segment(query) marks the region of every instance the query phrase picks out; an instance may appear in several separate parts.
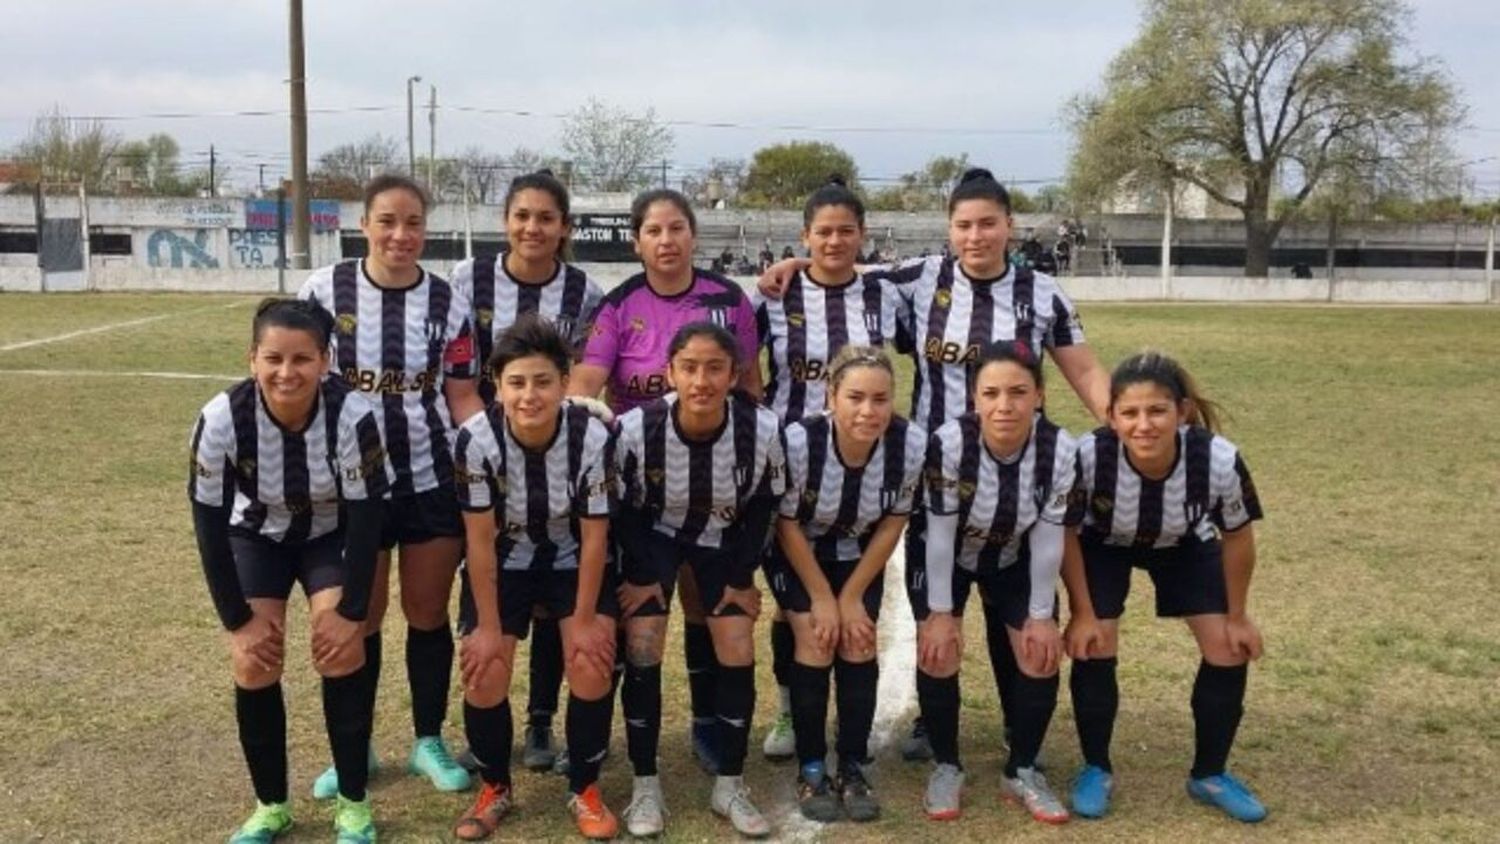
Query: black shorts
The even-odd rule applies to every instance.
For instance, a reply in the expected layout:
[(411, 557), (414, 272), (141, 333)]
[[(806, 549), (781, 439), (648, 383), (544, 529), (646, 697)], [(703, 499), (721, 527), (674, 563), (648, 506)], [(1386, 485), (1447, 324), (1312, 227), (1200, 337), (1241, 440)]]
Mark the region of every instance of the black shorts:
[(1156, 613), (1158, 617), (1174, 618), (1198, 615), (1227, 613), (1227, 593), (1220, 542), (1189, 541), (1177, 546), (1159, 549), (1141, 549), (1108, 545), (1085, 536), (1081, 542), (1090, 597), (1097, 617), (1103, 619), (1117, 619), (1123, 614), (1134, 568), (1144, 568), (1149, 574), (1156, 589)]
[[(811, 611), (811, 598), (805, 586), (790, 562), (778, 548), (774, 548), (767, 558), (764, 567), (767, 581), (779, 607), (786, 612), (806, 613)], [(858, 561), (820, 561), (820, 566), (835, 596), (839, 595), (858, 565)], [(863, 594), (863, 603), (867, 613), (872, 621), (878, 621), (883, 595), (883, 572), (874, 578)]]
[[(752, 571), (745, 572), (742, 583), (730, 583), (733, 551), (686, 545), (653, 529), (646, 531), (649, 550), (648, 559), (642, 560), (623, 552), (621, 570), (624, 581), (633, 585), (660, 585), (666, 605), (670, 605), (680, 566), (686, 563), (692, 571), (705, 615), (712, 616), (728, 588), (744, 589), (753, 586)], [(669, 609), (653, 597), (635, 612), (637, 616), (667, 615)], [(729, 604), (718, 616), (744, 615), (743, 611), (737, 604)]]
[[(528, 637), (533, 618), (540, 616), (559, 619), (572, 616), (576, 610), (579, 575), (578, 569), (538, 570), (502, 570), (498, 572), (500, 599), (499, 611), (502, 633), (524, 640)], [(457, 632), (462, 636), (472, 631), (477, 624), (477, 616), (468, 571), (465, 567), (461, 572), (460, 603)], [(618, 619), (620, 614), (615, 578), (606, 566), (595, 607), (595, 613)]]
[(463, 537), (465, 533), (460, 509), (454, 490), (447, 484), (410, 496), (387, 499), (384, 503), (381, 536), (381, 548), (387, 550), (399, 544), (418, 544), (442, 537)]
[[(1003, 568), (988, 567), (974, 573), (955, 564), (952, 575), (953, 611), (954, 617), (962, 617), (971, 589), (977, 584), (987, 615), (997, 611), (1001, 620), (1012, 629), (1021, 630), (1029, 617), (1031, 580), (1028, 556), (1024, 553), (1018, 561)], [(928, 603), (928, 586), (925, 563), (925, 542), (909, 530), (907, 542), (906, 581), (907, 592), (915, 620), (924, 621), (931, 613)], [(1054, 618), (1056, 614), (1056, 602), (1054, 602)]]
[(242, 591), (246, 598), (267, 598), (287, 601), (295, 581), (301, 583), (304, 595), (309, 596), (324, 589), (343, 586), (345, 577), (345, 566), (343, 558), (343, 534), (341, 530), (302, 543), (280, 543), (253, 532), (232, 528), (228, 537)]

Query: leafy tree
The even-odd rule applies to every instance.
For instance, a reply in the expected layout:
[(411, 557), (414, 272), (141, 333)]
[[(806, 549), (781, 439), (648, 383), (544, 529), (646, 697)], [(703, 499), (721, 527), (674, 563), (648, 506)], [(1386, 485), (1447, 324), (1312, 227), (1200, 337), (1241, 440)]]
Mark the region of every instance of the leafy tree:
[(115, 158), (119, 168), (129, 172), (129, 178), (135, 190), (143, 194), (153, 196), (173, 196), (192, 195), (184, 175), (180, 171), (180, 146), (172, 136), (164, 133), (155, 133), (142, 140), (125, 141), (116, 149)]
[(1069, 109), (1075, 140), (1069, 175), (1071, 193), (1096, 203), (1135, 180), (1151, 185), (1190, 182), (1243, 215), (1246, 235), (1246, 275), (1266, 275), (1271, 247), (1287, 219), (1273, 200), (1280, 190), (1282, 212), (1295, 212), (1330, 174), (1371, 149), (1398, 160), (1407, 148), (1446, 134), (1462, 119), (1462, 109), (1444, 69), (1432, 58), (1400, 59), (1410, 16), (1400, 0), (1241, 0), (1144, 0), (1144, 30), (1109, 66), (1101, 93), (1077, 97)]
[(606, 192), (635, 191), (651, 181), (651, 166), (663, 160), (674, 149), (673, 131), (659, 121), (653, 108), (637, 115), (592, 98), (586, 104), (567, 115), (563, 122), (561, 147), (574, 164), (573, 183)]
[(857, 169), (853, 157), (830, 142), (793, 141), (760, 148), (754, 153), (742, 186), (741, 202), (746, 206), (764, 208), (798, 208), (810, 193), (826, 184), (831, 175), (841, 175), (851, 189), (858, 190)]

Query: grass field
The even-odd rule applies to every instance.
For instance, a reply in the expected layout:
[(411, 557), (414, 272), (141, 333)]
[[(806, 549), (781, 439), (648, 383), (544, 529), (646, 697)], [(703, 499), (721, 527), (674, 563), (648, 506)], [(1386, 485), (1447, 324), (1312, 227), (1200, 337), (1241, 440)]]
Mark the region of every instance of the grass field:
[[(1490, 543), (1500, 519), (1500, 312), (1493, 308), (1367, 308), (1090, 305), (1085, 326), (1105, 363), (1146, 343), (1177, 353), (1232, 415), (1228, 433), (1245, 453), (1267, 509), (1250, 609), (1267, 636), (1267, 656), (1252, 670), (1247, 712), (1232, 763), (1273, 811), (1260, 828), (1243, 828), (1187, 801), (1181, 786), (1192, 750), (1188, 696), (1197, 655), (1184, 628), (1150, 617), (1150, 582), (1138, 576), (1123, 634), (1115, 812), (1104, 821), (1044, 829), (997, 800), (998, 718), (979, 628), (971, 624), (963, 696), (965, 761), (970, 773), (965, 819), (951, 826), (923, 820), (919, 801), (927, 770), (883, 751), (875, 771), (886, 817), (869, 827), (786, 825), (788, 837), (902, 842), (1003, 837), (1010, 840), (1500, 841), (1500, 623), (1500, 563)], [(253, 800), (236, 739), (227, 655), (198, 567), (183, 490), (186, 439), (196, 411), (220, 386), (216, 382), (91, 373), (242, 373), (252, 299), (217, 295), (0, 295), (0, 347), (157, 315), (167, 318), (0, 352), (0, 841), (223, 841)], [(393, 600), (376, 731), (383, 769), (372, 785), (382, 837), (388, 841), (443, 841), (468, 795), (439, 795), (400, 772), (411, 738), (402, 657), (404, 630)], [(305, 649), (305, 613), (292, 613), (287, 670), (296, 841), (327, 840), (330, 814), (305, 795), (328, 756), (316, 683)], [(680, 651), (675, 634), (666, 663), (667, 712), (662, 751), (673, 840), (717, 840), (729, 833), (706, 809), (710, 781), (689, 761)], [(505, 839), (571, 840), (561, 778), (517, 772), (520, 808), (504, 831)], [(1060, 789), (1079, 762), (1066, 684), (1045, 752)], [(754, 752), (746, 774), (765, 809), (790, 807), (792, 767), (766, 764)], [(617, 810), (628, 800), (629, 773), (618, 719), (604, 793)], [(762, 643), (755, 749), (775, 705), (768, 653)], [(1079, 405), (1057, 378), (1053, 414), (1075, 431), (1084, 427)], [(462, 744), (456, 693), (447, 735)]]

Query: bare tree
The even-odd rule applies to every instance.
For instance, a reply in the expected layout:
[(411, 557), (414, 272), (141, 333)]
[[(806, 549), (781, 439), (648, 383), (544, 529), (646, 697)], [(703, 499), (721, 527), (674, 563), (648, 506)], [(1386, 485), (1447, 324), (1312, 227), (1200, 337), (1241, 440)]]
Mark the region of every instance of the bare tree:
[(114, 158), (121, 143), (120, 136), (106, 129), (100, 121), (69, 118), (58, 108), (35, 119), (28, 137), (15, 147), (12, 154), (25, 170), (24, 189), (28, 190), (39, 181), (50, 184), (82, 184), (90, 193), (102, 193), (112, 190)]
[(376, 133), (358, 142), (335, 146), (319, 156), (316, 167), (311, 175), (315, 195), (331, 198), (353, 199), (361, 197), (362, 187), (372, 176), (387, 172), (404, 172), (402, 146), (393, 138)]
[(637, 190), (651, 181), (651, 167), (671, 153), (674, 143), (673, 132), (659, 121), (653, 108), (636, 115), (591, 98), (585, 105), (570, 113), (564, 120), (560, 145), (574, 165), (573, 181), (601, 191), (612, 192)]

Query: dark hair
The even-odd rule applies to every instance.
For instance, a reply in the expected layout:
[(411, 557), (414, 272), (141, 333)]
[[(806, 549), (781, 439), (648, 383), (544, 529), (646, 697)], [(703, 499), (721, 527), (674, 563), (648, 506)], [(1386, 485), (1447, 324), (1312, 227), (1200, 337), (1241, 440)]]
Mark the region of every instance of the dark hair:
[(363, 193), (363, 206), (367, 215), (374, 201), (379, 195), (392, 190), (406, 190), (417, 198), (421, 204), (424, 216), (429, 209), (430, 199), (425, 189), (418, 183), (412, 179), (402, 175), (393, 173), (385, 173), (376, 176), (366, 183)]
[(830, 392), (836, 392), (845, 375), (851, 370), (858, 368), (875, 368), (883, 370), (894, 379), (894, 368), (890, 358), (881, 347), (852, 344), (847, 344), (830, 360), (827, 369)]
[(738, 339), (728, 329), (716, 323), (705, 321), (697, 321), (685, 324), (678, 329), (669, 344), (668, 355), (669, 361), (682, 351), (691, 340), (697, 337), (706, 337), (715, 342), (731, 359), (732, 364), (737, 368), (741, 364)]
[(1162, 387), (1179, 406), (1185, 401), (1191, 402), (1186, 421), (1215, 432), (1219, 431), (1221, 410), (1217, 404), (1203, 396), (1191, 375), (1173, 358), (1157, 350), (1144, 350), (1125, 359), (1113, 370), (1110, 383), (1110, 410), (1126, 388), (1136, 384), (1147, 383)]
[(948, 203), (948, 215), (952, 215), (958, 203), (966, 200), (984, 199), (996, 202), (1008, 215), (1012, 209), (1010, 195), (1006, 188), (997, 181), (989, 170), (977, 167), (968, 169), (960, 178), (950, 195)]
[(808, 198), (804, 206), (804, 228), (810, 227), (817, 210), (827, 206), (837, 206), (847, 208), (854, 214), (861, 229), (865, 226), (865, 207), (859, 197), (849, 188), (843, 176), (839, 174), (831, 174), (826, 184), (814, 191)]
[[(504, 215), (508, 217), (514, 199), (522, 190), (538, 190), (550, 195), (557, 207), (565, 225), (571, 226), (570, 207), (570, 198), (567, 189), (549, 168), (543, 168), (534, 172), (517, 176), (510, 182), (503, 200)], [(562, 237), (558, 243), (557, 257), (562, 260), (567, 260), (570, 237)]]
[(1013, 363), (1023, 368), (1031, 375), (1036, 387), (1040, 389), (1044, 384), (1042, 360), (1030, 344), (1023, 340), (998, 341), (987, 345), (982, 349), (972, 371), (976, 376), (988, 365), (999, 362)]
[(551, 361), (562, 375), (568, 374), (572, 360), (572, 347), (552, 322), (535, 313), (528, 313), (521, 316), (496, 339), (488, 363), (496, 381), (500, 378), (504, 369), (509, 363), (531, 356), (542, 356)]
[(652, 205), (661, 202), (671, 203), (686, 217), (691, 232), (696, 235), (696, 217), (687, 198), (681, 193), (675, 190), (664, 188), (659, 188), (646, 191), (636, 196), (631, 205), (630, 222), (632, 233), (638, 238), (646, 215)]
[(252, 348), (258, 345), (266, 328), (275, 327), (304, 331), (312, 335), (320, 351), (327, 352), (335, 324), (333, 316), (314, 301), (289, 298), (269, 297), (262, 300), (257, 307), (252, 324)]

